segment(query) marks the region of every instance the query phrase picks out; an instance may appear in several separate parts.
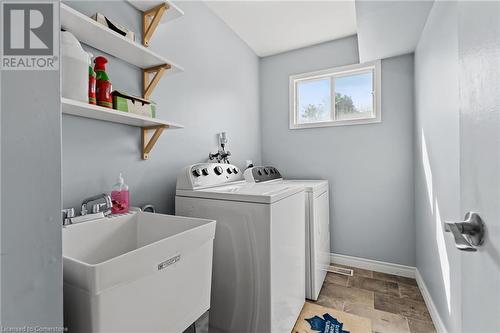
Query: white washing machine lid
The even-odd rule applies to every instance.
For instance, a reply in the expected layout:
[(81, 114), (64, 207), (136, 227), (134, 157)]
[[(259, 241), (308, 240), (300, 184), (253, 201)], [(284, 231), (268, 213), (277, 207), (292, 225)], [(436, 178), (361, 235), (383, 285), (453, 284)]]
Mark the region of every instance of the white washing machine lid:
[(291, 180), (285, 179), (284, 181), (283, 179), (283, 184), (290, 185), (294, 185), (303, 186), (307, 192), (323, 192), (327, 190), (328, 188), (328, 181), (326, 180)]
[(228, 185), (192, 190), (177, 190), (176, 195), (178, 196), (202, 198), (221, 200), (236, 201), (270, 204), (281, 200), (285, 198), (298, 193), (304, 191), (304, 187), (281, 184), (273, 184), (238, 183)]
[(273, 181), (264, 182), (258, 183), (262, 185), (267, 184), (281, 184), (287, 186), (296, 186), (303, 187), (306, 192), (311, 192), (317, 194), (325, 192), (328, 188), (328, 180), (295, 180), (283, 179), (273, 180)]

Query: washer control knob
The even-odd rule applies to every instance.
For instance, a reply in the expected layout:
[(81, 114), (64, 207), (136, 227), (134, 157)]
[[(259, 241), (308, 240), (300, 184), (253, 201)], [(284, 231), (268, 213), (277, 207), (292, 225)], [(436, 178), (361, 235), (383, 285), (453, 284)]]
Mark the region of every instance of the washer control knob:
[(257, 172), (260, 177), (262, 175), (262, 171), (260, 170), (257, 171)]
[(202, 170), (202, 174), (205, 176), (207, 176), (209, 174), (209, 170), (207, 168), (203, 168)]
[(270, 175), (268, 174), (270, 173), (268, 168), (264, 168), (264, 171), (266, 175)]
[(214, 168), (214, 171), (216, 175), (221, 175), (223, 172), (223, 168), (220, 166), (218, 166)]
[(202, 175), (201, 169), (194, 169), (193, 171), (192, 169), (192, 174), (196, 177), (198, 177)]
[(237, 174), (239, 173), (239, 169), (235, 167), (234, 169), (233, 167), (233, 171), (236, 175)]
[(233, 172), (231, 168), (227, 168), (227, 170), (226, 170), (228, 174), (232, 174), (232, 172)]

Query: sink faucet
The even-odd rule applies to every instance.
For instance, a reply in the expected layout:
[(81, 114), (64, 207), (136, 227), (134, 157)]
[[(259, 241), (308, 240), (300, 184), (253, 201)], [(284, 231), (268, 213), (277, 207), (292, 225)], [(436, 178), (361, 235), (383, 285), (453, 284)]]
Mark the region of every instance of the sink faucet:
[(81, 216), (85, 215), (89, 212), (88, 207), (87, 208), (88, 203), (102, 199), (104, 200), (104, 202), (99, 204), (94, 204), (92, 207), (92, 212), (93, 214), (98, 213), (101, 211), (101, 207), (105, 207), (105, 210), (103, 212), (105, 216), (111, 214), (112, 203), (110, 195), (109, 195), (105, 193), (102, 193), (97, 195), (84, 199), (81, 206)]
[[(99, 219), (103, 218), (111, 214), (111, 210), (112, 204), (111, 197), (107, 194), (103, 193), (85, 199), (82, 203), (81, 210), (81, 216), (75, 216), (75, 208), (63, 209), (62, 212), (63, 226), (67, 226), (73, 224)], [(87, 205), (92, 202), (100, 200), (101, 198), (104, 202), (98, 202), (93, 205), (92, 206), (90, 215)], [(100, 210), (105, 207), (104, 211)]]

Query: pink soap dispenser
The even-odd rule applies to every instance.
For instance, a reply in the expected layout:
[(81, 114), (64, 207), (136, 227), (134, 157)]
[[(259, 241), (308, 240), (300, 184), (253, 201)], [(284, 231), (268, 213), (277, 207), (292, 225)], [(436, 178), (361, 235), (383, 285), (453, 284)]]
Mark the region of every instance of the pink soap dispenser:
[(120, 173), (116, 183), (113, 187), (111, 194), (112, 206), (112, 214), (119, 214), (128, 213), (129, 209), (129, 192), (128, 185), (125, 184), (121, 173)]

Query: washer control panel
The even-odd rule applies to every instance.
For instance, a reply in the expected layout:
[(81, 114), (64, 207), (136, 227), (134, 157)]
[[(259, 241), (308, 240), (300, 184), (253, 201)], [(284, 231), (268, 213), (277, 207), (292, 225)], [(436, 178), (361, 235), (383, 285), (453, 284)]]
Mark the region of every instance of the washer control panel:
[(203, 187), (222, 185), (226, 183), (243, 180), (243, 172), (237, 167), (231, 164), (219, 163), (199, 163), (186, 167), (177, 179), (177, 189), (193, 189)]
[(247, 182), (253, 182), (258, 183), (277, 179), (281, 179), (282, 177), (279, 171), (275, 167), (269, 166), (259, 166), (246, 169), (244, 173), (244, 177)]

